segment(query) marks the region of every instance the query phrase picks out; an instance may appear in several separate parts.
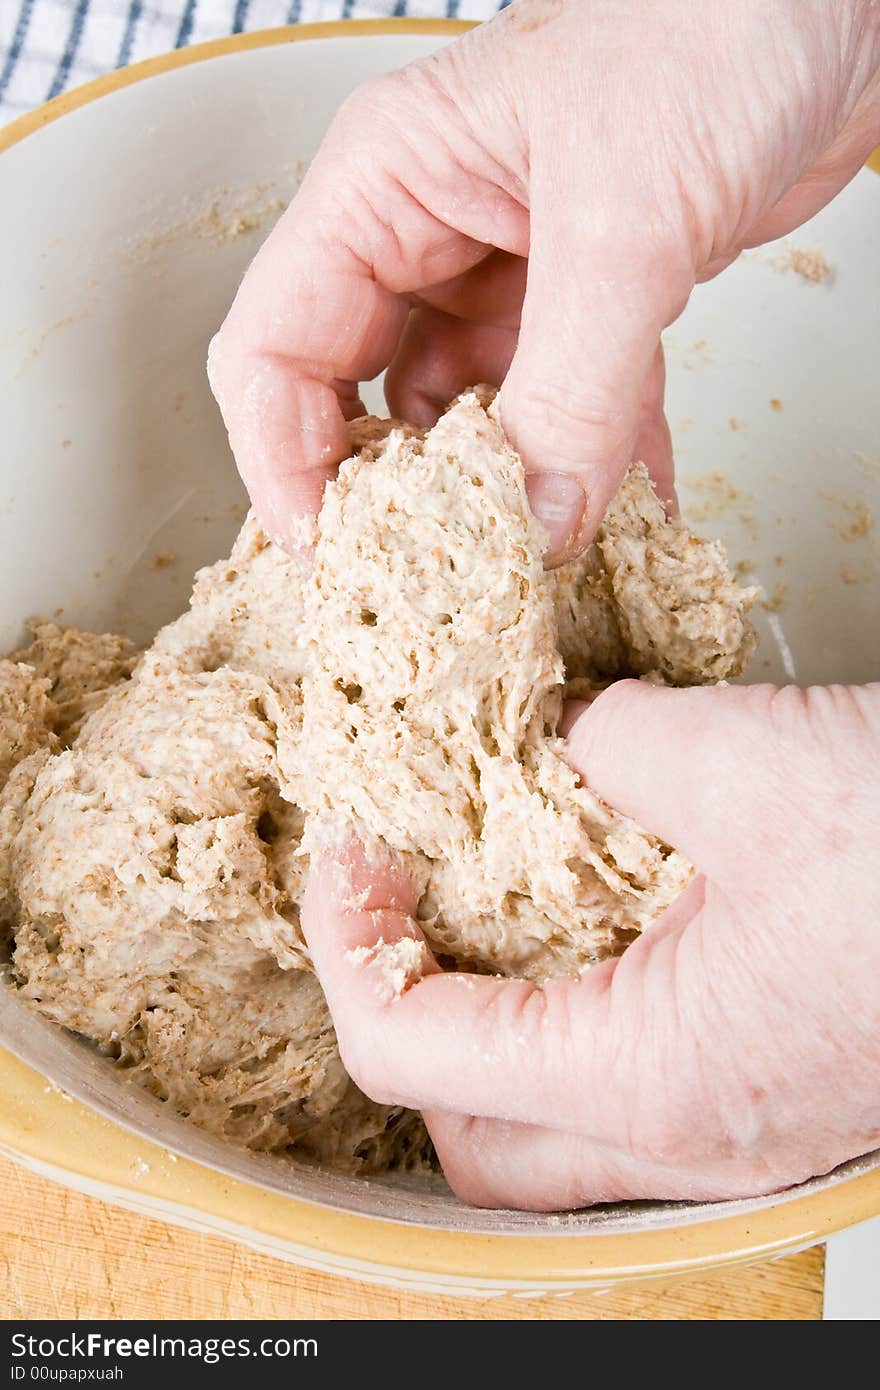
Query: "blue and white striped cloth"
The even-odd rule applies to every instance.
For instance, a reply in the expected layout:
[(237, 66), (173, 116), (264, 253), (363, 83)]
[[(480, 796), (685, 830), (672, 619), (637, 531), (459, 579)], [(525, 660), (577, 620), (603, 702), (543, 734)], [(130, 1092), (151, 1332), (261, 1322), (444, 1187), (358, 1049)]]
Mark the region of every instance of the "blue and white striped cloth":
[(173, 49), (221, 36), (291, 23), (398, 16), (486, 19), (510, 0), (0, 0), (0, 125), (32, 107), (108, 70)]

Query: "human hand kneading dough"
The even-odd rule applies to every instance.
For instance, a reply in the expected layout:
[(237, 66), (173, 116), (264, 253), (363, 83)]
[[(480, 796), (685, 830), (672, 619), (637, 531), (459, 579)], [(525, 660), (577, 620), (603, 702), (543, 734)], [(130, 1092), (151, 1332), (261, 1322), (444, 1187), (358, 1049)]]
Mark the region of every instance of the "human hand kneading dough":
[[(361, 413), (357, 384), (387, 366), (392, 411), (424, 424), (460, 389), (479, 378), (500, 383), (502, 423), (526, 463), (532, 507), (550, 531), (553, 562), (589, 541), (631, 458), (644, 457), (662, 496), (672, 495), (672, 461), (662, 406), (661, 330), (679, 315), (695, 283), (723, 270), (741, 249), (792, 231), (842, 189), (880, 138), (880, 6), (867, 0), (742, 1), (516, 0), (501, 16), (426, 61), (364, 87), (340, 112), (298, 195), (254, 262), (211, 352), (210, 371), (239, 465), (267, 531), (291, 547), (348, 444), (343, 421)], [(699, 873), (684, 895), (623, 957), (546, 986), (441, 972), (424, 946), (409, 951), (422, 968), (397, 991), (382, 990), (370, 947), (417, 935), (411, 887), (353, 846), (314, 865), (302, 919), (350, 1073), (372, 1097), (423, 1108), (452, 1187), (471, 1202), (549, 1209), (625, 1197), (717, 1198), (774, 1190), (880, 1144), (880, 873), (880, 688), (670, 690), (621, 681), (575, 718), (569, 733), (570, 762), (602, 798), (687, 854)]]
[(421, 934), (409, 915), (416, 908), (409, 885), (391, 870), (376, 874), (357, 846), (314, 867), (303, 911), (304, 929), (333, 1015), (343, 1060), (360, 1087), (377, 1100), (422, 1108), (450, 1184), (463, 1199), (484, 1205), (553, 1209), (624, 1198), (724, 1198), (768, 1192), (811, 1176), (880, 1144), (880, 935), (880, 879), (876, 873), (880, 825), (880, 689), (741, 688), (670, 690), (624, 680), (575, 717), (567, 739), (570, 763), (604, 799), (682, 850), (701, 871), (677, 902), (623, 956), (590, 968), (581, 978), (543, 984), (440, 972), (424, 948), (425, 977), (397, 993), (386, 988), (383, 956), (371, 963), (369, 947)]
[(267, 533), (291, 544), (291, 515), (318, 511), (325, 479), (350, 451), (344, 420), (364, 413), (358, 385), (388, 366), (387, 395), (391, 412), (418, 424), (431, 424), (450, 399), (477, 380), (501, 385), (502, 424), (527, 465), (533, 508), (550, 531), (556, 558), (590, 539), (633, 456), (647, 462), (665, 499), (673, 472), (664, 412), (660, 332), (680, 314), (695, 283), (713, 276), (747, 247), (790, 232), (846, 185), (880, 138), (880, 8), (870, 0), (702, 0), (516, 0), (505, 12), (428, 59), (371, 82), (344, 103), (292, 203), (254, 260), (210, 353), (209, 370), (239, 467)]

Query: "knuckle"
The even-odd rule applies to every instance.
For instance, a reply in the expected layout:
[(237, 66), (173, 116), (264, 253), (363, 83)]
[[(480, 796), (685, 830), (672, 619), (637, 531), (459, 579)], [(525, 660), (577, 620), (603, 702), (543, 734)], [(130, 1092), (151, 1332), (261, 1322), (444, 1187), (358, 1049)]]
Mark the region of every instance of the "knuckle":
[(335, 136), (346, 138), (356, 136), (359, 147), (367, 143), (365, 135), (372, 136), (377, 128), (383, 128), (388, 125), (397, 130), (396, 122), (402, 113), (400, 108), (410, 105), (410, 87), (405, 70), (382, 74), (366, 81), (356, 88), (341, 105), (333, 122), (332, 130)]
[(880, 741), (876, 704), (869, 699), (865, 704), (866, 690), (840, 685), (810, 687), (805, 689), (790, 685), (779, 688), (769, 687), (766, 708), (769, 724), (782, 750), (801, 762), (806, 754), (812, 764), (821, 763), (829, 774), (841, 766), (849, 776), (854, 770), (848, 753)]
[[(532, 380), (525, 389), (520, 390), (508, 380), (502, 391), (502, 413), (518, 448), (534, 458), (585, 467), (607, 461), (620, 455), (632, 432), (631, 423), (609, 400), (586, 396), (567, 387), (561, 382)], [(506, 401), (516, 402), (512, 409), (504, 410)]]
[(224, 412), (234, 404), (242, 375), (242, 361), (237, 345), (237, 335), (232, 332), (228, 319), (214, 335), (209, 344), (206, 367), (209, 384), (214, 395)]
[(705, 1181), (727, 1183), (742, 1181), (745, 1189), (771, 1191), (787, 1185), (791, 1180), (783, 1166), (773, 1159), (772, 1099), (764, 1088), (743, 1075), (704, 1081), (698, 1065), (667, 1077), (650, 1098), (644, 1096), (639, 1122), (632, 1135), (633, 1153), (640, 1159), (701, 1175)]
[(227, 342), (222, 328), (215, 333), (208, 346), (207, 361), (207, 374), (210, 385), (216, 396), (223, 392), (225, 374)]

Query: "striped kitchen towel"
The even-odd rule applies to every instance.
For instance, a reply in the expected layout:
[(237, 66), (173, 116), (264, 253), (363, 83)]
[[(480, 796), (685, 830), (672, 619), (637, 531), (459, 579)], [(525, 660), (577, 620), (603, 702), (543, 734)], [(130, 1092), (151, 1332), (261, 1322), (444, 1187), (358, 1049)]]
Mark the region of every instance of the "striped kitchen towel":
[(510, 0), (0, 0), (0, 124), (71, 87), (109, 70), (178, 47), (226, 35), (292, 23), (396, 16), (486, 19)]

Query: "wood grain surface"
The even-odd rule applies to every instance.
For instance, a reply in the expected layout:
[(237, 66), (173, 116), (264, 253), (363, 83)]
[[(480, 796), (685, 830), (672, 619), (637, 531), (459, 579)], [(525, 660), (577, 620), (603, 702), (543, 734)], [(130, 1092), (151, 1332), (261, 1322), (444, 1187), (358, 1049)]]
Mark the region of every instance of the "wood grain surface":
[(186, 1231), (115, 1208), (42, 1179), (5, 1160), (0, 1160), (0, 1318), (287, 1319), (474, 1319), (796, 1320), (821, 1318), (824, 1251), (820, 1247), (773, 1262), (711, 1275), (602, 1294), (582, 1293), (562, 1299), (459, 1299), (401, 1292), (323, 1275), (257, 1254), (222, 1238)]

